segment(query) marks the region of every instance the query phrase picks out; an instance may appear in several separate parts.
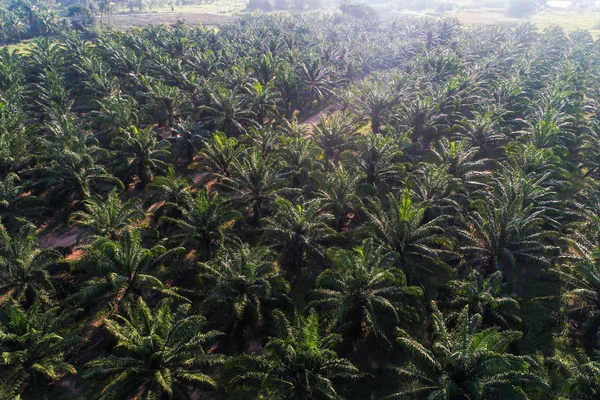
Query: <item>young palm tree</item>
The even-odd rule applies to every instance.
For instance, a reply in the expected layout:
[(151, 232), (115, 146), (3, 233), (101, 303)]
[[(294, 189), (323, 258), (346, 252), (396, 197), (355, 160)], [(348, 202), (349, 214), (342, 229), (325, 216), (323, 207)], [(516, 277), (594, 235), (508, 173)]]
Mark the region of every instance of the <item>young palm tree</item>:
[(280, 197), (276, 202), (277, 213), (269, 220), (265, 230), (265, 234), (269, 241), (279, 253), (281, 258), (281, 264), (297, 276), (306, 262), (308, 257), (323, 257), (322, 242), (335, 232), (328, 225), (332, 215), (320, 213), (320, 204), (318, 200), (309, 201), (301, 205), (295, 205)]
[(70, 221), (73, 225), (82, 227), (87, 231), (80, 235), (94, 238), (99, 237), (104, 237), (116, 241), (121, 231), (144, 218), (144, 212), (138, 208), (140, 202), (138, 198), (131, 198), (123, 203), (120, 199), (117, 191), (113, 189), (105, 200), (98, 197), (94, 197), (83, 201), (84, 210), (74, 212), (70, 216)]
[(1, 303), (5, 300), (7, 295), (18, 301), (30, 306), (37, 299), (47, 304), (51, 302), (51, 298), (54, 288), (50, 267), (57, 264), (61, 259), (60, 254), (52, 250), (39, 248), (37, 239), (31, 226), (22, 227), (18, 234), (11, 236), (4, 227), (0, 224), (0, 269), (2, 276), (0, 287)]
[(168, 164), (166, 161), (170, 155), (169, 146), (169, 142), (164, 140), (157, 139), (157, 135), (153, 131), (151, 126), (140, 130), (133, 126), (129, 131), (122, 131), (122, 135), (113, 140), (112, 144), (117, 153), (113, 163), (116, 173), (126, 178), (134, 175), (138, 178), (140, 188), (145, 188), (153, 179), (156, 172), (161, 173), (166, 171)]
[(198, 390), (213, 390), (218, 386), (211, 374), (212, 367), (222, 364), (224, 360), (222, 356), (212, 354), (207, 350), (221, 334), (216, 331), (205, 331), (206, 321), (201, 315), (190, 315), (189, 307), (182, 306), (172, 310), (172, 299), (162, 299), (153, 311), (140, 297), (123, 316), (119, 315), (105, 322), (106, 331), (117, 340), (113, 354), (98, 358), (86, 364), (86, 370), (82, 376), (86, 379), (99, 381), (99, 390), (93, 397), (104, 400), (129, 398), (134, 397), (192, 399), (198, 395)]
[(19, 398), (20, 394), (28, 397), (43, 396), (48, 390), (48, 383), (55, 382), (65, 376), (77, 373), (75, 367), (64, 360), (65, 351), (79, 341), (67, 328), (72, 319), (74, 312), (57, 307), (49, 309), (44, 308), (40, 301), (35, 302), (26, 312), (15, 300), (9, 299), (0, 310), (0, 390), (4, 398)]
[(420, 287), (406, 287), (406, 279), (401, 270), (397, 268), (399, 255), (374, 245), (373, 239), (365, 239), (361, 246), (351, 251), (340, 249), (331, 249), (326, 253), (334, 267), (319, 274), (316, 283), (317, 288), (313, 291), (308, 307), (316, 309), (327, 327), (331, 328), (335, 326), (356, 344), (371, 335), (390, 343), (387, 337), (387, 331), (401, 320), (414, 322), (418, 317), (418, 310), (409, 304), (423, 294)]
[(208, 192), (202, 189), (190, 203), (190, 207), (180, 208), (181, 218), (162, 217), (177, 228), (170, 238), (173, 242), (184, 247), (189, 250), (193, 250), (199, 260), (206, 261), (215, 255), (217, 250), (225, 243), (233, 238), (231, 227), (235, 221), (241, 218), (241, 213), (230, 209), (226, 203), (214, 192)]
[(450, 329), (444, 321), (444, 317), (437, 308), (436, 304), (432, 302), (434, 329), (434, 339), (430, 350), (402, 331), (398, 338), (398, 344), (408, 352), (410, 361), (406, 365), (394, 369), (401, 381), (405, 383), (403, 388), (385, 399), (467, 399), (516, 398), (527, 399), (527, 390), (536, 389), (548, 389), (547, 385), (536, 370), (538, 366), (530, 357), (514, 355), (506, 353), (507, 347), (523, 335), (519, 331), (499, 331), (496, 327), (478, 331), (481, 317), (477, 314), (469, 318), (468, 306), (460, 312), (455, 329)]
[(278, 336), (270, 339), (265, 348), (265, 352), (259, 356), (245, 356), (235, 360), (232, 366), (235, 376), (230, 382), (233, 387), (252, 388), (253, 395), (274, 400), (321, 400), (339, 398), (335, 385), (341, 381), (351, 381), (359, 378), (359, 370), (347, 360), (339, 357), (332, 348), (341, 338), (336, 335), (320, 336), (318, 330), (318, 318), (315, 312), (306, 317), (298, 316), (292, 323), (280, 312), (274, 314), (278, 321)]
[(399, 265), (406, 274), (410, 286), (415, 282), (420, 282), (429, 274), (434, 273), (433, 267), (446, 268), (443, 256), (448, 254), (447, 248), (451, 245), (451, 241), (445, 234), (442, 224), (446, 220), (446, 216), (439, 216), (429, 221), (424, 221), (425, 208), (412, 202), (409, 192), (405, 190), (400, 198), (390, 194), (387, 198), (387, 204), (379, 202), (373, 202), (368, 213), (368, 221), (364, 234), (373, 237), (375, 241), (390, 250), (399, 253)]
[(287, 281), (281, 274), (271, 254), (265, 248), (257, 247), (251, 248), (246, 244), (241, 244), (237, 247), (222, 250), (221, 256), (209, 263), (201, 264), (200, 279), (204, 284), (208, 294), (203, 303), (203, 308), (205, 312), (213, 315), (219, 326), (227, 327), (223, 330), (231, 334), (233, 349), (242, 350), (245, 339), (253, 336), (264, 328), (265, 321), (270, 319), (269, 311), (278, 305), (283, 306), (290, 300), (286, 297), (290, 287)]

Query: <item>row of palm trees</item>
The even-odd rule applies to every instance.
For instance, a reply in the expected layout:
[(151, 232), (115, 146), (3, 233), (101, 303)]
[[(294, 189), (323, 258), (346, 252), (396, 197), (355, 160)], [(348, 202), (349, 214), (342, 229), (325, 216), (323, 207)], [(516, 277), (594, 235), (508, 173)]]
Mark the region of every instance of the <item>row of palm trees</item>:
[[(409, 19), (364, 24), (337, 14), (247, 16), (216, 31), (182, 25), (106, 33), (92, 43), (38, 39), (26, 56), (0, 49), (0, 393), (7, 398), (172, 398), (329, 399), (333, 398), (420, 399), (595, 399), (599, 393), (599, 308), (598, 131), (597, 115), (598, 49), (588, 32), (565, 35), (558, 27), (539, 32), (532, 25), (463, 27), (456, 22)], [(314, 125), (300, 122), (325, 108)]]

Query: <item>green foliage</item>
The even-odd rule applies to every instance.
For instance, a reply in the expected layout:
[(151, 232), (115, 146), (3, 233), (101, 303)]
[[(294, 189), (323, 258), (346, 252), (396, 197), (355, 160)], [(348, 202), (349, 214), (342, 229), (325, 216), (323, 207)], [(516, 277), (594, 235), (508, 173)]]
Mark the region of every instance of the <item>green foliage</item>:
[(318, 332), (318, 318), (316, 313), (312, 313), (305, 317), (297, 317), (292, 323), (280, 312), (277, 316), (278, 335), (270, 340), (265, 347), (264, 355), (257, 357), (248, 356), (236, 361), (239, 365), (231, 367), (235, 370), (241, 365), (246, 367), (247, 372), (242, 372), (230, 381), (230, 385), (249, 387), (259, 395), (272, 399), (321, 399), (334, 398), (338, 396), (335, 383), (342, 380), (350, 380), (359, 378), (359, 371), (347, 360), (338, 356), (332, 348), (340, 338), (334, 335), (321, 337)]
[(172, 311), (172, 299), (165, 299), (159, 302), (154, 310), (150, 309), (140, 297), (124, 316), (118, 315), (114, 318), (105, 322), (105, 328), (110, 335), (116, 338), (117, 354), (99, 358), (87, 363), (83, 378), (99, 380), (101, 390), (96, 398), (103, 399), (119, 399), (136, 392), (148, 398), (164, 396), (191, 399), (195, 389), (214, 389), (217, 384), (208, 371), (211, 367), (221, 364), (224, 359), (220, 356), (207, 353), (206, 348), (210, 346), (221, 333), (214, 331), (204, 331), (205, 319), (199, 315), (189, 315), (189, 307), (181, 306)]
[[(0, 398), (229, 399), (596, 399), (599, 392), (600, 194), (600, 48), (588, 32), (538, 31), (533, 25), (463, 26), (455, 19), (356, 18), (363, 7), (344, 2), (345, 12), (240, 15), (237, 22), (213, 28), (184, 24), (97, 32), (98, 37), (66, 31), (62, 21), (42, 4), (16, 1), (0, 11), (2, 43), (36, 36), (19, 51), (0, 50)], [(110, 19), (112, 3), (98, 2), (102, 24)], [(276, 5), (299, 10), (316, 6), (318, 1)], [(159, 5), (130, 1), (132, 9)]]
[(469, 318), (468, 306), (461, 311), (454, 329), (449, 329), (435, 303), (432, 303), (433, 312), (434, 336), (430, 350), (403, 332), (399, 333), (398, 342), (408, 353), (410, 361), (406, 366), (401, 366), (394, 371), (402, 381), (406, 382), (405, 388), (385, 398), (433, 398), (438, 397), (451, 399), (470, 398), (527, 398), (527, 391), (537, 388), (547, 389), (547, 385), (536, 371), (539, 367), (530, 357), (512, 355), (505, 352), (510, 344), (521, 337), (521, 333), (517, 331), (498, 331), (497, 327), (479, 331), (481, 317), (478, 313)]

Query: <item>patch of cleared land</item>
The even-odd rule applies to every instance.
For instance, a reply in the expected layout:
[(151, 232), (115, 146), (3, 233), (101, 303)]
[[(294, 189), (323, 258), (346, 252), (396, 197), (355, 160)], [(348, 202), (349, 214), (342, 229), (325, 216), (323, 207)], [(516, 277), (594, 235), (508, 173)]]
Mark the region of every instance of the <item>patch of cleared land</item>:
[(565, 31), (570, 32), (580, 29), (589, 31), (595, 37), (600, 37), (600, 29), (595, 27), (600, 21), (600, 11), (589, 11), (581, 12), (573, 10), (555, 9), (546, 9), (528, 18), (522, 19), (507, 17), (505, 13), (505, 9), (497, 8), (463, 8), (443, 13), (437, 13), (432, 10), (427, 10), (423, 12), (398, 12), (397, 15), (416, 15), (433, 18), (441, 18), (448, 17), (457, 18), (462, 24), (515, 24), (526, 21), (532, 22), (541, 30), (549, 27), (555, 25), (561, 26)]
[(142, 26), (166, 24), (171, 24), (181, 20), (188, 24), (217, 25), (234, 22), (236, 18), (231, 15), (218, 14), (203, 12), (158, 12), (156, 13), (146, 13), (116, 14), (111, 16), (110, 25), (115, 28), (120, 29), (138, 26)]

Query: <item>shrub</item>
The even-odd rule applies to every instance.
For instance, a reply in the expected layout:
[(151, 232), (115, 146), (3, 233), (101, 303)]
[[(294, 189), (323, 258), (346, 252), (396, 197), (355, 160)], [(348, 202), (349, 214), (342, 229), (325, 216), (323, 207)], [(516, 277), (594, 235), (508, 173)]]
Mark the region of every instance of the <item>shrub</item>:
[(513, 0), (510, 4), (507, 10), (507, 16), (517, 18), (521, 18), (529, 16), (535, 14), (536, 10), (536, 3), (531, 0)]
[(72, 27), (77, 30), (82, 31), (88, 30), (94, 28), (96, 23), (96, 19), (94, 15), (90, 9), (82, 4), (78, 3), (72, 5), (68, 7), (67, 11), (67, 15), (70, 19)]
[(261, 9), (259, 10), (268, 11), (272, 11), (273, 7), (270, 1), (268, 0), (249, 0), (247, 7), (247, 9), (252, 10)]
[(436, 8), (436, 12), (441, 13), (451, 11), (454, 9), (454, 4), (449, 2), (445, 2), (438, 4), (438, 6)]
[(342, 13), (361, 19), (372, 19), (377, 17), (377, 13), (374, 8), (364, 3), (361, 3), (343, 0), (340, 4), (340, 9)]

